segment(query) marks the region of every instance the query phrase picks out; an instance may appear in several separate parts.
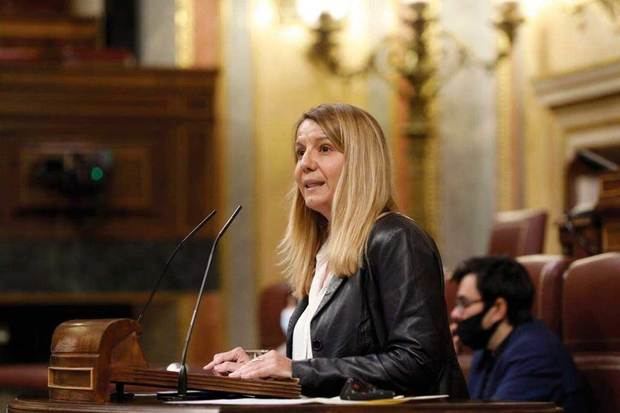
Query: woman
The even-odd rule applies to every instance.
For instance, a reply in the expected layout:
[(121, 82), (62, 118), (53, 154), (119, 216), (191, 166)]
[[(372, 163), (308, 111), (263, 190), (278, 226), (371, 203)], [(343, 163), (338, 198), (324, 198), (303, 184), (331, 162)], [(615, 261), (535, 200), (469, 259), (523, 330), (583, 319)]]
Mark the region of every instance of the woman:
[(467, 397), (466, 386), (452, 346), (443, 294), (443, 277), (440, 257), (433, 240), (410, 219), (395, 212), (388, 147), (378, 122), (365, 111), (347, 104), (323, 104), (303, 114), (295, 129), (295, 187), (287, 231), (280, 247), (285, 270), (300, 302), (290, 319), (287, 337), (287, 357), (272, 351), (252, 361), (241, 347), (218, 355), (205, 367), (219, 374), (245, 378), (274, 377), (299, 377), (304, 395), (332, 396), (338, 393), (348, 377), (352, 377), (401, 394), (448, 394), (454, 397)]

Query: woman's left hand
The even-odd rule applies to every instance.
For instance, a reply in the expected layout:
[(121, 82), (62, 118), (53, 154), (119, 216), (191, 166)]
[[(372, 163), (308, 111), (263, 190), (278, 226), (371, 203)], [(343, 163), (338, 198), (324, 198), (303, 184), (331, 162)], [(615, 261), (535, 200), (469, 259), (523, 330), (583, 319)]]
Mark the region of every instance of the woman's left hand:
[(247, 379), (273, 377), (290, 378), (292, 377), (292, 360), (282, 355), (274, 350), (272, 350), (267, 353), (256, 358), (252, 359), (245, 363), (240, 368), (229, 374), (229, 377), (235, 377)]

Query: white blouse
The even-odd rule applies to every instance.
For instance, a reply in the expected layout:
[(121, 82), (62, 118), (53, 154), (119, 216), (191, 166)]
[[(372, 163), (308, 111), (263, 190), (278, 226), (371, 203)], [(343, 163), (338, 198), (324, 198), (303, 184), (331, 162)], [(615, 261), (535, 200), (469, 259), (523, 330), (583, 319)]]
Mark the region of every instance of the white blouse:
[(297, 321), (293, 332), (292, 355), (292, 360), (299, 360), (308, 359), (313, 357), (312, 350), (310, 325), (317, 308), (322, 300), (330, 280), (333, 276), (333, 273), (327, 271), (327, 259), (324, 244), (317, 253), (316, 258), (316, 265), (309, 293), (308, 304), (306, 308)]

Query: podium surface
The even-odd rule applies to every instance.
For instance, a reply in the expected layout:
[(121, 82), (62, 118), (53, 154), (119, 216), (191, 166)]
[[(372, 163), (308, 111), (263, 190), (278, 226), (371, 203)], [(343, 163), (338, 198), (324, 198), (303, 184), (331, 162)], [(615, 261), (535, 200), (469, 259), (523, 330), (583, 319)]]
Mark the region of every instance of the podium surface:
[(453, 401), (437, 400), (433, 401), (423, 400), (393, 405), (337, 405), (315, 404), (287, 405), (260, 405), (255, 406), (247, 405), (240, 406), (228, 405), (207, 405), (169, 404), (161, 402), (154, 397), (138, 397), (134, 400), (120, 403), (110, 402), (101, 404), (51, 401), (45, 398), (23, 397), (18, 397), (8, 404), (7, 413), (106, 413), (129, 412), (141, 413), (220, 412), (227, 413), (270, 412), (340, 413), (345, 413), (361, 411), (367, 412), (422, 413), (463, 413), (467, 412), (538, 413), (558, 413), (564, 411), (552, 403), (544, 402), (501, 402)]

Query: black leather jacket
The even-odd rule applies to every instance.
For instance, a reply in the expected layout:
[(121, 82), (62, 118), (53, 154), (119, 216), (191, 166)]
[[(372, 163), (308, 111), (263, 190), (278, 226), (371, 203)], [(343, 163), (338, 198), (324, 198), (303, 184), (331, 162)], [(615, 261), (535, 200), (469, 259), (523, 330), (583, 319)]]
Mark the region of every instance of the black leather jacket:
[[(311, 322), (312, 359), (292, 361), (292, 377), (300, 378), (303, 394), (311, 396), (337, 396), (348, 377), (356, 377), (382, 388), (395, 390), (400, 395), (448, 394), (456, 398), (468, 398), (467, 388), (452, 346), (444, 297), (444, 281), (440, 256), (433, 240), (409, 218), (395, 213), (390, 213), (378, 219), (370, 234), (363, 266), (354, 276), (345, 278), (333, 277)], [(291, 357), (293, 328), (308, 302), (307, 295), (292, 314), (287, 333), (287, 355)]]

